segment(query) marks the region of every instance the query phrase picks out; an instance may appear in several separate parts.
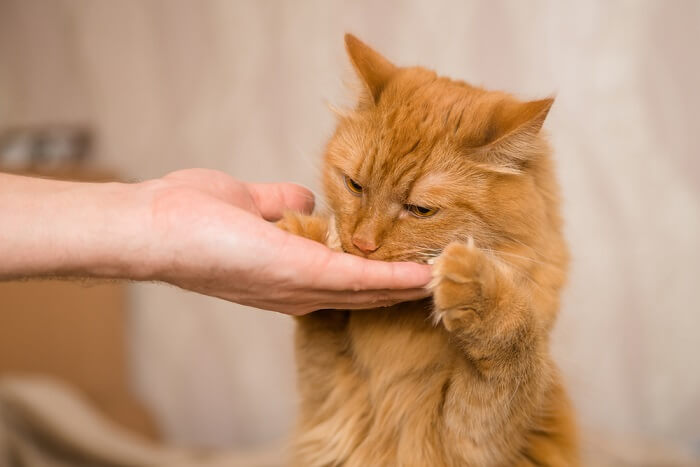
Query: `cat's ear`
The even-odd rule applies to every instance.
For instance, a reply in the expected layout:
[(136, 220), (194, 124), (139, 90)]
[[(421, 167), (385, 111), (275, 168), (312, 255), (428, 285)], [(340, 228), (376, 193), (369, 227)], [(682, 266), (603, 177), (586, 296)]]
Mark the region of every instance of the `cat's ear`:
[(478, 149), (474, 154), (476, 159), (497, 171), (509, 173), (520, 173), (525, 163), (538, 151), (534, 146), (538, 135), (553, 103), (553, 98), (544, 99), (522, 103), (507, 102), (496, 107), (487, 125), (487, 143)]
[(345, 37), (346, 50), (354, 68), (365, 85), (374, 103), (378, 102), (380, 96), (386, 85), (398, 70), (398, 68), (377, 52), (351, 34), (346, 34)]

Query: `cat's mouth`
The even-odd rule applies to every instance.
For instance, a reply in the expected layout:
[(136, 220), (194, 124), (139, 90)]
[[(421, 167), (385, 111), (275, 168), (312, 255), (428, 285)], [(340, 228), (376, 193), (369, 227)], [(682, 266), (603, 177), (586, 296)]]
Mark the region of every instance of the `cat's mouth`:
[(413, 262), (422, 264), (433, 265), (443, 248), (413, 249), (405, 251), (400, 251), (388, 254), (384, 251), (380, 250), (376, 252), (368, 254), (363, 254), (352, 247), (346, 246), (346, 242), (350, 242), (350, 239), (342, 239), (338, 232), (335, 216), (331, 216), (329, 223), (329, 227), (327, 241), (327, 246), (335, 250), (372, 260), (398, 262), (403, 261)]
[(339, 247), (342, 252), (353, 255), (372, 260), (394, 262), (412, 262), (420, 264), (433, 265), (440, 253), (427, 255), (413, 254), (409, 252), (393, 254), (381, 254), (372, 255), (374, 254), (366, 255), (362, 254), (347, 248), (341, 243), (340, 247)]

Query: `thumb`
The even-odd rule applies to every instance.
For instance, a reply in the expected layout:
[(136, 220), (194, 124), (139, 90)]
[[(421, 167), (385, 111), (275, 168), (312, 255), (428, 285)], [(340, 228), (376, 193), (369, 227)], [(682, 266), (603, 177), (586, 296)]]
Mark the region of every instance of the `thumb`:
[(307, 214), (312, 212), (315, 204), (313, 192), (303, 186), (291, 183), (279, 183), (259, 184), (245, 183), (256, 206), (263, 217), (267, 220), (275, 221), (281, 218), (284, 212), (289, 210), (301, 212)]

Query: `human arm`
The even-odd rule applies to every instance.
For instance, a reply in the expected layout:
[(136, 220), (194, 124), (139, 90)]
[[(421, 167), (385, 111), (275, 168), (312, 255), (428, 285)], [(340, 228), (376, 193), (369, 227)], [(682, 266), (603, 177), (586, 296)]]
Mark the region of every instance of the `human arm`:
[(319, 244), (284, 232), (269, 222), (280, 217), (286, 209), (308, 212), (313, 208), (313, 198), (308, 190), (293, 184), (248, 184), (216, 171), (193, 169), (173, 173), (159, 179), (133, 184), (109, 183), (96, 184), (53, 181), (0, 174), (0, 279), (43, 276), (112, 278), (167, 282), (189, 290), (252, 306), (299, 315), (319, 308), (358, 308), (380, 306), (427, 296), (423, 287), (430, 279), (429, 267), (408, 263), (383, 263), (334, 252)]

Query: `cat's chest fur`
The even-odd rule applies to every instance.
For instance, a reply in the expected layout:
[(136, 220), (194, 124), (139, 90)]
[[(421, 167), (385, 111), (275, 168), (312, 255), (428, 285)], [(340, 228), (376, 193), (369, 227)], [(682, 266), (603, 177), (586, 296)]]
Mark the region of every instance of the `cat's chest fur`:
[[(359, 438), (350, 441), (356, 446), (345, 460), (345, 465), (403, 465), (400, 461), (407, 446), (423, 446), (426, 465), (443, 465), (440, 460), (445, 454), (440, 435), (446, 387), (455, 368), (455, 360), (458, 354), (443, 326), (434, 326), (430, 318), (429, 302), (400, 304), (390, 308), (349, 312), (344, 331), (347, 342), (344, 378), (352, 379), (354, 383), (335, 386), (333, 399), (349, 402), (332, 411), (329, 427), (338, 422), (337, 429), (344, 433), (351, 433)], [(386, 457), (385, 461), (378, 458), (379, 453)], [(346, 413), (348, 405), (354, 408)], [(358, 413), (362, 413), (361, 417), (351, 416)]]
[(420, 302), (401, 304), (390, 308), (356, 311), (350, 312), (346, 328), (348, 343), (348, 350), (352, 357), (359, 375), (364, 376), (369, 384), (373, 385), (391, 381), (397, 383), (403, 379), (411, 379), (444, 369), (450, 362), (448, 356), (452, 354), (449, 336), (443, 328), (433, 325), (430, 315), (430, 303)]

